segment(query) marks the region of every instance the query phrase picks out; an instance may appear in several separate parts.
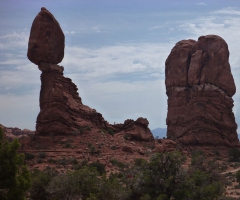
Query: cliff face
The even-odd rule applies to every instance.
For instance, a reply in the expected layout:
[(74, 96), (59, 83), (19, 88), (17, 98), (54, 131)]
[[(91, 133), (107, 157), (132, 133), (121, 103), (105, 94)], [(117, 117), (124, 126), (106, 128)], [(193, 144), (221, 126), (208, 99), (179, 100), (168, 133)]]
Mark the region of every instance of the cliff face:
[(238, 146), (237, 131), (236, 133), (237, 126), (234, 115), (232, 111), (233, 105), (232, 97), (235, 93), (236, 89), (228, 60), (229, 56), (228, 45), (221, 37), (214, 35), (200, 36), (198, 41), (190, 40), (184, 40), (177, 43), (172, 50), (166, 61), (165, 76), (166, 91), (168, 98), (168, 112), (166, 121), (167, 125), (167, 137), (187, 145), (213, 145)]

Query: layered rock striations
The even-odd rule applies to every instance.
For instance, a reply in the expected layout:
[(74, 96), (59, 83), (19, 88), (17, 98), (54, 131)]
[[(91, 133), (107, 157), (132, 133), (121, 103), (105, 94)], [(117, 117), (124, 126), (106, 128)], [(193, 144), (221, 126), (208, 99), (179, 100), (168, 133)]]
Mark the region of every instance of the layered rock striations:
[(100, 128), (107, 128), (107, 122), (103, 118), (101, 114), (92, 109), (85, 105), (83, 105), (80, 97), (77, 91), (78, 89), (76, 85), (72, 83), (71, 79), (63, 76), (63, 68), (64, 67), (43, 62), (39, 64), (39, 68), (42, 72), (41, 77), (40, 106), (40, 112), (37, 118), (36, 133), (39, 134), (71, 134), (79, 130), (80, 127), (91, 126), (96, 126)]
[(64, 56), (64, 35), (59, 24), (52, 14), (46, 9), (46, 8), (42, 8), (41, 10), (34, 20), (32, 26), (30, 34), (27, 55), (30, 61), (37, 65), (42, 72), (41, 77), (40, 106), (40, 112), (38, 115), (36, 125), (36, 134), (45, 135), (74, 134), (84, 127), (93, 127), (106, 130), (111, 129), (116, 133), (120, 133), (121, 132), (130, 135), (132, 140), (152, 141), (154, 138), (148, 127), (148, 122), (145, 118), (140, 118), (136, 121), (132, 120), (126, 120), (124, 124), (112, 125), (108, 124), (104, 119), (101, 114), (87, 106), (82, 104), (82, 102), (77, 91), (78, 89), (71, 79), (63, 76), (64, 67), (56, 65), (61, 62)]
[(166, 61), (165, 76), (166, 91), (168, 98), (168, 112), (166, 121), (167, 125), (167, 137), (186, 145), (214, 145), (235, 146), (239, 143), (236, 130), (237, 126), (234, 115), (232, 111), (233, 105), (233, 101), (232, 97), (236, 91), (235, 85), (228, 60), (229, 56), (228, 45), (221, 37), (214, 35), (200, 36), (198, 41), (190, 40), (183, 40), (177, 43), (172, 50)]
[(147, 119), (145, 118), (140, 117), (135, 121), (131, 119), (128, 119), (124, 121), (124, 124), (116, 124), (112, 126), (112, 127), (115, 132), (123, 132), (129, 140), (149, 141), (153, 141), (154, 139), (154, 138), (149, 128), (148, 127), (149, 123)]

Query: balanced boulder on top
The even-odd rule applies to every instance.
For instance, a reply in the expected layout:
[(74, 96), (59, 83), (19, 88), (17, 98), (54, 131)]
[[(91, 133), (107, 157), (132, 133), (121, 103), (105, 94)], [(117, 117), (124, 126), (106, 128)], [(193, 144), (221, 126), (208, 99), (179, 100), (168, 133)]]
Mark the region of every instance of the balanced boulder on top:
[(57, 64), (61, 62), (64, 56), (64, 49), (65, 37), (61, 28), (59, 24), (53, 15), (45, 8), (41, 8), (41, 10), (35, 18), (32, 24), (29, 40), (28, 47), (28, 51), (27, 55), (29, 60), (35, 64), (38, 65), (42, 62), (44, 62), (52, 64)]

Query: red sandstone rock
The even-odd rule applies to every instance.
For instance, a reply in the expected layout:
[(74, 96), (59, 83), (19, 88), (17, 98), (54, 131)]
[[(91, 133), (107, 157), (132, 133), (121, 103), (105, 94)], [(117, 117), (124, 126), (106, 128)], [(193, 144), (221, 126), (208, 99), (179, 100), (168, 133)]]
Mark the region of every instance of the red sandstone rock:
[(149, 128), (148, 127), (149, 122), (148, 121), (146, 118), (139, 117), (136, 121), (130, 119), (126, 120), (125, 120), (124, 124), (119, 124), (113, 125), (113, 130), (114, 128), (115, 132), (122, 132), (128, 136), (130, 140), (149, 141), (153, 141), (154, 139), (154, 138)]
[(176, 148), (177, 143), (171, 140), (167, 139), (159, 139), (158, 138), (157, 143), (154, 150), (156, 152), (160, 152), (160, 153), (173, 151), (177, 149)]
[(36, 17), (33, 22), (29, 39), (28, 52), (28, 57), (30, 61), (38, 65), (40, 71), (42, 71), (41, 78), (40, 105), (40, 112), (37, 118), (36, 130), (36, 134), (43, 135), (48, 135), (52, 134), (56, 135), (63, 134), (79, 134), (84, 127), (93, 127), (106, 130), (113, 129), (116, 133), (123, 132), (129, 135), (131, 139), (134, 139), (146, 141), (153, 141), (153, 136), (148, 127), (148, 123), (147, 119), (139, 118), (135, 121), (131, 120), (126, 120), (124, 124), (116, 125), (111, 125), (106, 122), (100, 113), (99, 113), (85, 105), (83, 105), (80, 97), (77, 91), (77, 86), (72, 82), (70, 78), (65, 78), (63, 75), (64, 67), (57, 65), (63, 59), (64, 53), (64, 35), (57, 21), (51, 13), (47, 9), (42, 8), (40, 13)]
[(132, 147), (131, 147), (127, 145), (126, 145), (122, 147), (122, 151), (128, 152), (129, 153), (133, 153), (133, 151)]
[(79, 133), (82, 127), (90, 126), (95, 126), (106, 129), (107, 127), (107, 122), (103, 118), (101, 114), (92, 109), (87, 106), (83, 105), (81, 99), (78, 94), (76, 85), (70, 79), (63, 76), (63, 67), (46, 63), (40, 63), (39, 68), (42, 72), (41, 79), (40, 106), (40, 112), (37, 118), (36, 133), (37, 134), (47, 135), (52, 134), (68, 134)]
[(168, 112), (166, 122), (168, 126), (167, 133), (167, 137), (187, 145), (216, 145), (237, 146), (239, 143), (236, 130), (237, 126), (234, 115), (232, 111), (233, 105), (233, 101), (231, 97), (235, 94), (236, 89), (228, 60), (229, 56), (228, 47), (226, 43), (221, 37), (214, 35), (200, 36), (198, 41), (190, 40), (185, 40), (178, 42), (172, 50), (166, 61), (166, 67), (165, 71), (166, 77), (166, 87), (168, 98)]
[(59, 24), (52, 14), (45, 8), (44, 9), (43, 7), (34, 20), (32, 25), (30, 34), (28, 47), (28, 51), (27, 55), (30, 61), (39, 66), (40, 62), (44, 62), (53, 64), (57, 64), (61, 62), (64, 56), (64, 44), (65, 38), (61, 28)]

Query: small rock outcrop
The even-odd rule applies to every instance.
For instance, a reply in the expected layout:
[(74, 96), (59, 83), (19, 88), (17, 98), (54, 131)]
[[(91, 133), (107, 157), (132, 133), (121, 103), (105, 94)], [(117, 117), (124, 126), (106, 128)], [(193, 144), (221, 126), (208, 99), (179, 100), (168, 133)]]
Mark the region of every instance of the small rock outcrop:
[(120, 132), (124, 133), (129, 140), (146, 141), (153, 141), (154, 139), (154, 138), (149, 128), (148, 127), (149, 121), (145, 118), (140, 117), (135, 121), (131, 119), (128, 119), (124, 121), (124, 124), (119, 124), (113, 125), (113, 130), (115, 130), (115, 132)]
[(56, 64), (61, 62), (64, 56), (64, 35), (59, 24), (52, 14), (45, 8), (42, 8), (40, 12), (36, 17), (33, 22), (30, 34), (27, 55), (30, 61), (37, 65), (42, 72), (41, 77), (40, 106), (40, 112), (38, 115), (36, 125), (36, 134), (45, 135), (50, 135), (71, 134), (78, 133), (84, 127), (93, 127), (108, 130), (112, 129), (116, 134), (122, 131), (129, 135), (134, 139), (145, 141), (153, 140), (153, 136), (148, 127), (148, 119), (140, 118), (135, 121), (133, 120), (126, 120), (124, 124), (118, 125), (110, 125), (104, 119), (101, 114), (87, 106), (82, 104), (82, 102), (77, 91), (78, 89), (71, 79), (63, 76), (64, 67)]
[(239, 143), (236, 130), (237, 126), (234, 115), (232, 111), (233, 105), (233, 101), (232, 97), (236, 91), (235, 85), (228, 60), (229, 56), (228, 45), (221, 37), (214, 35), (200, 36), (198, 41), (190, 40), (183, 40), (177, 43), (172, 50), (166, 61), (165, 75), (166, 93), (168, 97), (168, 112), (166, 121), (167, 127), (167, 138), (174, 140), (186, 145), (214, 145), (235, 146)]

